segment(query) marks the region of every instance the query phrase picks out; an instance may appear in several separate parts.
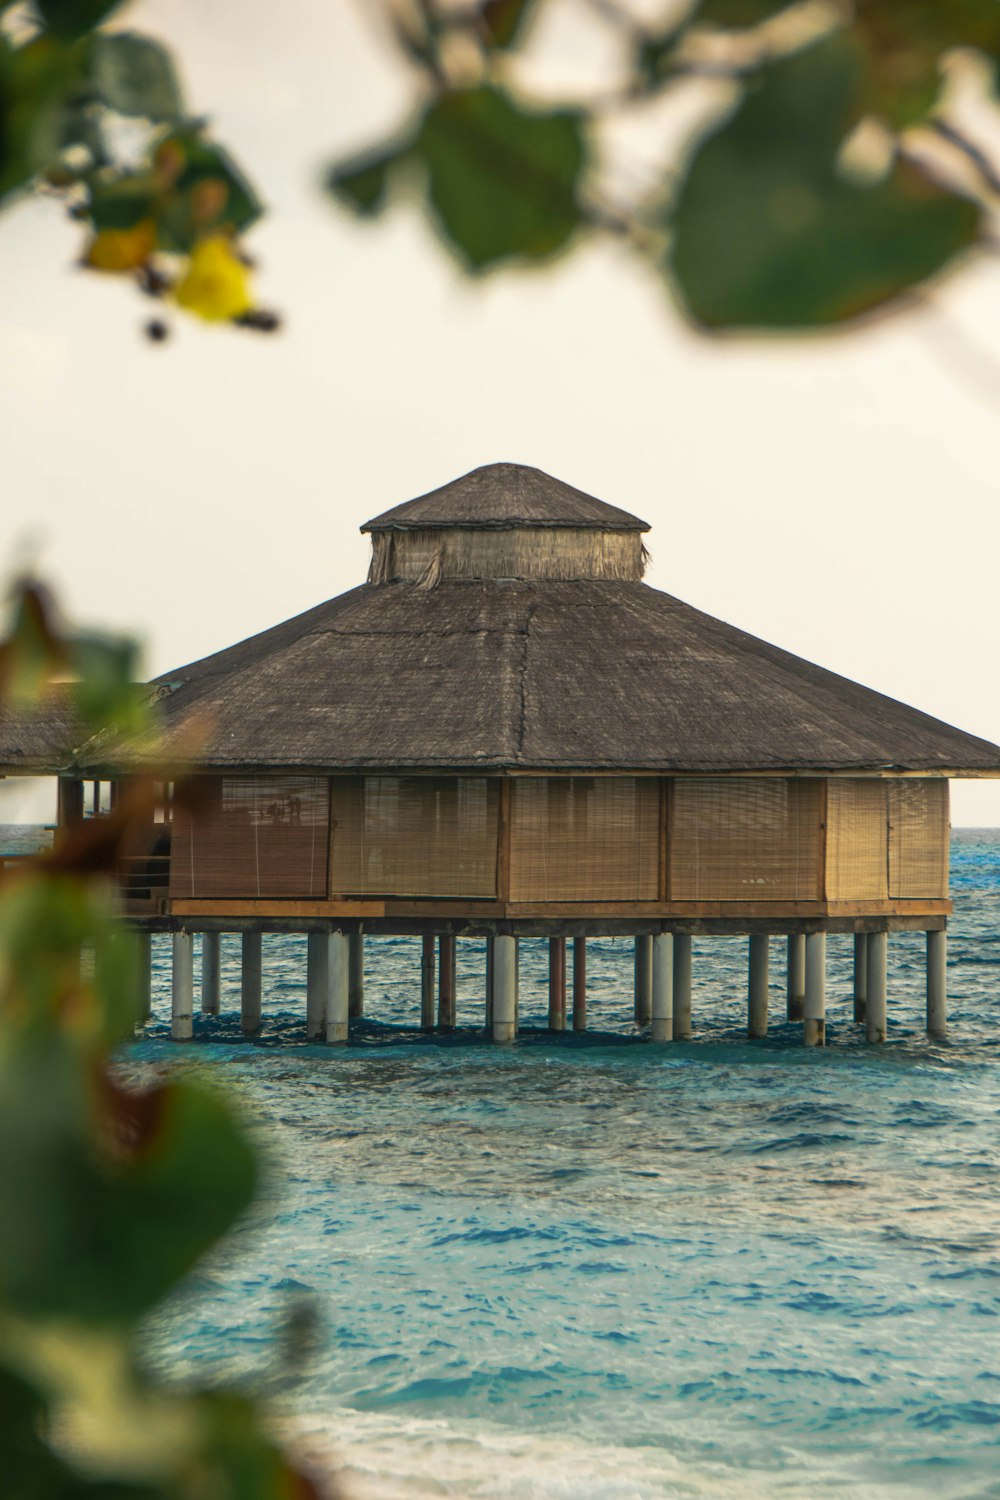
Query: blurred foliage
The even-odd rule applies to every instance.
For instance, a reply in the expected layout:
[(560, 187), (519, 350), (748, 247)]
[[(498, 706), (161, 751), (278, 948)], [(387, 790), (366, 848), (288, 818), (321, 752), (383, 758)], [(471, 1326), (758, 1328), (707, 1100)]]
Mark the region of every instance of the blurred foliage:
[[(201, 1082), (171, 1074), (140, 1088), (124, 1082), (113, 1055), (141, 1022), (139, 955), (135, 935), (119, 920), (114, 872), (152, 825), (153, 784), (125, 783), (110, 814), (62, 829), (53, 850), (0, 877), (0, 1240), (0, 1492), (11, 1500), (307, 1500), (320, 1494), (268, 1433), (264, 1413), (245, 1392), (161, 1385), (140, 1363), (141, 1322), (219, 1240), (253, 1200), (259, 1167), (242, 1125), (224, 1098)], [(61, 629), (52, 601), (36, 583), (23, 582), (15, 589), (10, 629), (0, 644), (0, 705), (29, 705), (57, 683), (67, 685), (83, 732), (154, 732), (146, 690), (138, 686), (131, 643)]]
[[(1000, 181), (983, 147), (950, 116), (942, 69), (956, 49), (972, 50), (992, 66), (1000, 59), (1000, 2), (986, 0), (663, 0), (661, 11), (639, 0), (372, 0), (371, 10), (386, 22), (387, 44), (413, 84), (414, 107), (392, 136), (331, 167), (327, 186), (338, 201), (370, 219), (400, 199), (418, 200), (462, 270), (477, 275), (508, 264), (541, 265), (598, 235), (615, 234), (646, 264), (696, 325), (706, 330), (799, 329), (842, 324), (891, 305), (991, 241), (991, 215)], [(97, 271), (134, 275), (144, 290), (210, 319), (269, 329), (277, 320), (253, 306), (240, 238), (262, 212), (242, 172), (185, 108), (170, 53), (153, 38), (118, 30), (124, 0), (0, 0), (0, 200), (38, 188), (63, 193), (89, 232), (82, 259)], [(538, 95), (538, 38), (575, 7), (603, 27), (611, 86)], [(659, 157), (637, 190), (608, 139), (633, 122)], [(700, 89), (702, 122), (680, 145), (656, 127), (657, 106)], [(142, 124), (141, 150), (122, 148), (122, 121)]]
[(188, 113), (170, 52), (154, 39), (128, 31), (104, 31), (104, 22), (117, 22), (123, 0), (35, 0), (34, 6), (0, 2), (0, 209), (31, 191), (58, 194), (85, 230), (81, 262), (93, 270), (132, 277), (144, 293), (170, 301), (205, 319), (270, 330), (277, 319), (255, 308), (241, 238), (263, 212), (253, 187), (226, 151), (210, 137), (206, 123)]

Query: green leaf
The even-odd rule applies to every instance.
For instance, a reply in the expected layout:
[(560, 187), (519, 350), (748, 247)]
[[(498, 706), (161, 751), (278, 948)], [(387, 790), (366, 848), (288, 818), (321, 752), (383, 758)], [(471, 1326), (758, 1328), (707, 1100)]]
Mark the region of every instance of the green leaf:
[(332, 195), (362, 217), (376, 217), (387, 204), (392, 169), (405, 159), (410, 149), (410, 144), (402, 145), (394, 143), (380, 151), (339, 164), (330, 169), (325, 183)]
[(667, 259), (692, 317), (708, 328), (808, 328), (843, 322), (879, 308), (931, 276), (977, 240), (981, 213), (973, 203), (938, 189), (911, 168), (900, 165), (881, 183), (866, 186), (846, 179), (837, 169), (838, 152), (856, 109), (860, 72), (857, 51), (841, 34), (767, 69), (736, 111), (697, 151), (673, 210), (674, 239)]
[(498, 88), (482, 87), (445, 94), (431, 105), (421, 125), (414, 150), (426, 168), (429, 206), (447, 243), (468, 270), (480, 271), (512, 258), (543, 261), (565, 247), (582, 222), (577, 194), (587, 158), (581, 116), (577, 111), (536, 112), (527, 110)]
[(78, 90), (82, 75), (82, 56), (77, 46), (44, 34), (25, 45), (15, 48), (0, 34), (0, 201), (9, 193), (24, 187), (38, 174), (56, 163), (64, 144), (64, 113), (67, 103)]
[(150, 38), (132, 33), (94, 35), (89, 48), (90, 76), (94, 89), (104, 104), (121, 115), (147, 118), (156, 121), (176, 119), (182, 112), (182, 100), (171, 56), (165, 48)]
[(480, 7), (480, 15), (487, 34), (489, 46), (501, 50), (509, 49), (519, 44), (527, 25), (532, 19), (538, 8), (538, 0), (484, 0)]
[[(163, 248), (188, 252), (196, 241), (214, 228), (227, 227), (238, 233), (245, 231), (261, 216), (263, 209), (255, 190), (229, 155), (220, 147), (206, 140), (196, 131), (177, 131), (160, 143), (159, 154), (174, 150), (179, 153), (180, 169), (173, 187), (164, 197), (156, 215)], [(204, 210), (203, 189), (218, 187), (219, 206), (213, 206), (207, 218)]]
[(81, 37), (99, 25), (123, 4), (123, 0), (35, 0), (35, 8), (40, 18), (50, 30), (62, 36), (73, 38)]
[(701, 0), (694, 19), (701, 21), (706, 21), (724, 28), (743, 29), (755, 26), (788, 8), (792, 0)]
[(995, 60), (1000, 58), (1000, 6), (996, 0), (906, 0), (894, 0), (890, 5), (881, 0), (858, 0), (852, 29), (864, 56), (863, 107), (901, 128), (921, 120), (936, 104), (940, 91), (942, 54), (961, 46), (979, 49)]

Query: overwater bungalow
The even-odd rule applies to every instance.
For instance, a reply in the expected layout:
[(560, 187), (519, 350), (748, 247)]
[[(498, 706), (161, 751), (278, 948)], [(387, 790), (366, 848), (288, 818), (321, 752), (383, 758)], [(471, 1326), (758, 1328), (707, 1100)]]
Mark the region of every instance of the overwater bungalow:
[[(593, 936), (635, 939), (634, 1021), (658, 1043), (691, 1036), (691, 936), (738, 933), (748, 936), (748, 1033), (767, 1032), (770, 938), (787, 939), (787, 1013), (810, 1046), (824, 1043), (827, 934), (854, 934), (856, 1017), (873, 1043), (886, 1038), (888, 934), (915, 930), (927, 933), (927, 1029), (945, 1033), (950, 777), (1000, 775), (1000, 748), (755, 638), (643, 583), (647, 523), (528, 466), (493, 463), (366, 522), (373, 552), (367, 583), (272, 628), (157, 679), (164, 738), (155, 762), (120, 747), (83, 757), (36, 743), (31, 757), (12, 726), (0, 730), (0, 770), (58, 773), (63, 820), (81, 816), (85, 798), (99, 813), (103, 786), (140, 771), (163, 780), (153, 853), (137, 859), (124, 885), (125, 910), (139, 932), (173, 934), (173, 1033), (192, 1035), (195, 934), (202, 934), (202, 1009), (219, 1008), (219, 934), (242, 933), (242, 1026), (251, 1033), (261, 1025), (261, 933), (308, 933), (307, 1031), (334, 1044), (348, 1040), (350, 1016), (363, 1013), (364, 940), (395, 933), (422, 936), (422, 1025), (454, 1027), (456, 938), (487, 940), (486, 1028), (497, 1042), (517, 1034), (519, 937), (549, 938), (549, 1026), (586, 1028), (586, 941)], [(173, 801), (170, 786), (182, 774), (197, 776), (197, 797)]]

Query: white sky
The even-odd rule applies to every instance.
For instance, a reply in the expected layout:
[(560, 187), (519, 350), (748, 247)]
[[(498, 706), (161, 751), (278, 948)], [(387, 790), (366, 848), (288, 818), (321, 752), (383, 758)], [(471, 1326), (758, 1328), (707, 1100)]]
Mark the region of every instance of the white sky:
[[(459, 277), (413, 210), (402, 206), (374, 226), (359, 225), (328, 204), (316, 186), (324, 162), (387, 131), (406, 112), (406, 82), (391, 66), (360, 0), (145, 0), (127, 18), (177, 46), (192, 106), (213, 114), (218, 134), (250, 168), (273, 212), (249, 239), (261, 262), (260, 297), (288, 318), (278, 339), (178, 322), (173, 341), (155, 349), (137, 335), (148, 305), (119, 283), (72, 270), (80, 233), (53, 205), (26, 205), (0, 219), (0, 428), (4, 448), (0, 564), (35, 556), (77, 620), (127, 629), (144, 638), (150, 675), (233, 642), (364, 580), (368, 547), (356, 528), (372, 514), (498, 458), (534, 464), (652, 522), (650, 583), (769, 640), (990, 739), (1000, 740), (1000, 690), (995, 664), (1000, 546), (1000, 280), (992, 264), (972, 268), (940, 289), (928, 305), (866, 332), (810, 341), (706, 343), (684, 329), (659, 285), (615, 246), (594, 246), (546, 273), (508, 272), (473, 286)], [(953, 784), (954, 822), (1000, 825), (1000, 781)]]

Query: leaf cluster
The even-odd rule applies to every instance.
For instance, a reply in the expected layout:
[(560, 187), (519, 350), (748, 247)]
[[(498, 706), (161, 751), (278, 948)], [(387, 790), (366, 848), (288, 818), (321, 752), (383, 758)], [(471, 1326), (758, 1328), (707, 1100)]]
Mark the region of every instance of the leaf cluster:
[[(152, 824), (153, 786), (137, 780), (123, 788), (112, 814), (61, 832), (54, 849), (13, 874), (0, 872), (0, 1264), (0, 1470), (3, 1492), (22, 1500), (274, 1500), (318, 1499), (318, 1491), (267, 1432), (261, 1410), (245, 1391), (164, 1388), (141, 1364), (141, 1324), (250, 1206), (261, 1171), (235, 1109), (223, 1096), (195, 1078), (170, 1074), (141, 1085), (125, 1081), (114, 1056), (141, 1020), (137, 941), (119, 917), (114, 873)], [(0, 644), (0, 710), (29, 707), (57, 685), (71, 692), (83, 734), (152, 733), (148, 697), (137, 686), (132, 644), (64, 630), (44, 589), (24, 581), (15, 589), (10, 628)]]

